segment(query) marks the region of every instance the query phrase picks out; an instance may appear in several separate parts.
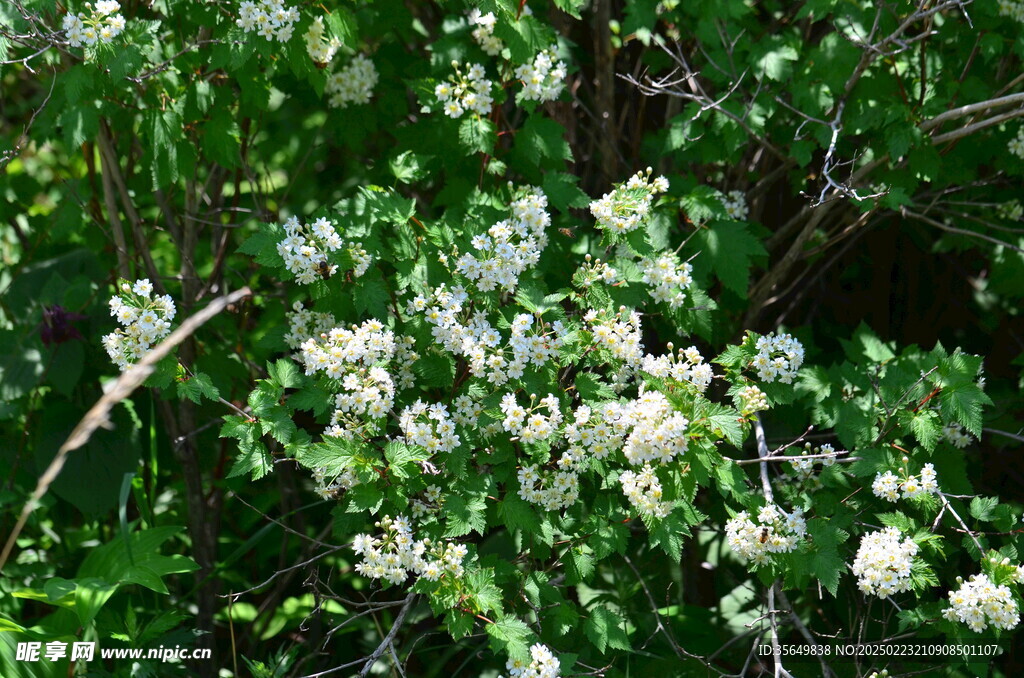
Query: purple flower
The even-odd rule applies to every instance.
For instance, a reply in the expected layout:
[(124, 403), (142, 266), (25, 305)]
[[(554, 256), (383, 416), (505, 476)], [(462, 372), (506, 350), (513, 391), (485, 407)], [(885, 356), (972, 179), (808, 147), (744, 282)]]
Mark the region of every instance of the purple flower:
[(54, 344), (59, 344), (74, 339), (83, 339), (82, 335), (71, 323), (86, 319), (86, 316), (68, 311), (59, 305), (44, 307), (43, 320), (39, 327), (40, 336), (44, 344), (48, 347)]

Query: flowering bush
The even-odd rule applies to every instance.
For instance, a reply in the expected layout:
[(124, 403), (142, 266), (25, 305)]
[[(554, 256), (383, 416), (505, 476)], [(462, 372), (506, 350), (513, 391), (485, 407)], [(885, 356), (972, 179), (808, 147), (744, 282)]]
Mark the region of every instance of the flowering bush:
[[(307, 3), (92, 3), (14, 0), (0, 7), (4, 237), (0, 238), (0, 423), (8, 479), (1, 503), (16, 510), (0, 571), (0, 631), (19, 642), (95, 639), (103, 646), (181, 645), (213, 652), (214, 662), (106, 664), (68, 657), (26, 666), (14, 644), (0, 641), (0, 675), (310, 676), (336, 674), (567, 676), (798, 674), (787, 655), (755, 652), (781, 643), (808, 646), (810, 675), (1014, 675), (1024, 570), (1019, 477), (1020, 357), (1022, 131), (1020, 3), (653, 2)], [(923, 668), (912, 660), (833, 662), (826, 648), (895, 637), (996, 646)], [(175, 345), (157, 364), (131, 369), (172, 334)]]

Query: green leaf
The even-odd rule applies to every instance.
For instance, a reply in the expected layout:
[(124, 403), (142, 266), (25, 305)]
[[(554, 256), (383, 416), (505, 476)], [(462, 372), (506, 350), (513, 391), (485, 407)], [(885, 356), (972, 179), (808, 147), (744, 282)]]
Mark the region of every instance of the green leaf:
[(233, 168), (239, 165), (240, 159), (240, 131), (238, 125), (231, 113), (231, 109), (226, 106), (215, 106), (213, 115), (202, 127), (202, 151), (210, 159), (225, 168)]
[(585, 208), (590, 204), (590, 198), (583, 191), (578, 188), (579, 177), (562, 172), (545, 172), (542, 187), (552, 206), (563, 212), (571, 208)]
[(767, 52), (756, 61), (757, 68), (769, 79), (779, 81), (786, 79), (792, 71), (792, 63), (799, 59), (798, 51), (790, 46), (780, 46)]
[(70, 106), (60, 115), (59, 122), (64, 131), (64, 138), (68, 146), (77, 147), (86, 141), (94, 138), (99, 129), (99, 117), (96, 109), (91, 104)]
[(468, 498), (458, 494), (450, 494), (444, 500), (444, 515), (447, 526), (444, 537), (459, 537), (474, 531), (482, 535), (486, 527), (486, 502), (484, 497), (480, 495), (473, 495)]
[(939, 395), (939, 399), (943, 416), (947, 419), (955, 420), (976, 437), (980, 437), (982, 426), (982, 405), (992, 405), (992, 401), (975, 383), (965, 382), (944, 387)]
[(748, 224), (732, 221), (711, 223), (707, 229), (702, 229), (697, 235), (698, 246), (702, 251), (702, 257), (706, 257), (712, 269), (724, 286), (742, 297), (746, 298), (753, 258), (765, 255), (766, 252), (759, 239), (750, 233)]
[(231, 478), (250, 473), (253, 480), (257, 480), (269, 474), (273, 469), (273, 459), (262, 443), (257, 442), (247, 449), (240, 449), (240, 453), (226, 477)]
[(917, 528), (917, 523), (911, 518), (901, 512), (882, 513), (877, 516), (880, 522), (887, 527), (895, 527), (905, 534), (914, 532)]
[(930, 409), (922, 409), (912, 416), (910, 424), (912, 432), (924, 449), (930, 452), (934, 451), (941, 435), (942, 428), (940, 419), (935, 411)]
[(192, 377), (183, 379), (177, 381), (177, 391), (179, 398), (184, 399), (186, 398), (199, 405), (203, 396), (210, 400), (217, 400), (219, 397), (219, 390), (214, 386), (210, 377), (204, 373), (196, 373)]
[(164, 556), (159, 553), (160, 547), (164, 542), (181, 532), (183, 528), (176, 526), (161, 526), (133, 533), (129, 540), (135, 563), (134, 567), (129, 561), (125, 542), (121, 537), (93, 549), (83, 562), (78, 572), (78, 578), (94, 578), (108, 582), (123, 582), (138, 583), (159, 592), (166, 592), (166, 588), (161, 589), (150, 585), (154, 582), (139, 581), (133, 568), (144, 567), (159, 580), (168, 575), (193, 571), (200, 568), (192, 559), (180, 555)]
[(357, 23), (355, 18), (349, 10), (343, 7), (339, 7), (335, 6), (333, 10), (327, 13), (326, 18), (326, 25), (330, 34), (337, 38), (345, 45), (354, 45), (357, 34)]
[(528, 640), (532, 634), (528, 626), (522, 621), (510, 615), (499, 615), (492, 624), (487, 625), (486, 630), (492, 641), (492, 645), (499, 654), (508, 654), (510, 658), (524, 660), (529, 658)]
[(976, 497), (972, 499), (969, 509), (971, 516), (980, 521), (989, 521), (993, 519), (997, 507), (999, 503), (998, 498), (994, 497)]
[(571, 160), (572, 156), (570, 148), (564, 137), (566, 133), (565, 128), (556, 121), (540, 116), (531, 116), (517, 134), (515, 144), (515, 148), (522, 156), (535, 162), (540, 158), (547, 158), (555, 160)]
[(624, 620), (619, 615), (604, 607), (595, 607), (589, 611), (589, 615), (584, 624), (584, 633), (601, 654), (605, 654), (607, 649), (630, 650), (630, 644), (623, 628)]
[(415, 214), (415, 200), (404, 198), (391, 189), (386, 189), (376, 186), (360, 187), (360, 192), (365, 199), (370, 212), (376, 219), (393, 223), (397, 225), (404, 225)]
[(596, 375), (586, 372), (579, 372), (575, 378), (575, 386), (582, 399), (587, 402), (594, 402), (615, 399), (616, 395), (613, 389)]
[(272, 363), (268, 363), (268, 373), (273, 384), (281, 388), (296, 388), (302, 384), (302, 377), (296, 364), (291, 359), (280, 359)]
[(563, 561), (565, 564), (566, 578), (566, 582), (570, 584), (578, 584), (587, 581), (595, 571), (595, 565), (593, 556), (585, 550), (584, 546), (572, 546), (563, 557)]
[(699, 185), (686, 195), (680, 198), (680, 207), (691, 222), (696, 226), (713, 219), (727, 220), (728, 216), (722, 202), (722, 196), (720, 192), (708, 186)]
[(461, 146), (471, 155), (477, 153), (492, 153), (496, 139), (494, 123), (489, 119), (474, 115), (468, 115), (460, 122), (458, 134)]
[(586, 4), (586, 0), (554, 0), (554, 3), (557, 8), (577, 19), (581, 19), (580, 11)]
[(494, 572), (490, 570), (480, 569), (469, 571), (464, 578), (467, 591), (475, 604), (475, 610), (480, 613), (485, 613), (491, 610), (500, 610), (502, 605), (502, 592), (494, 583)]
[(530, 532), (536, 530), (537, 514), (530, 504), (520, 498), (517, 494), (509, 493), (497, 506), (499, 519), (511, 530), (520, 529)]
[[(75, 610), (81, 626), (85, 627), (92, 621), (103, 606), (118, 589), (118, 584), (109, 582), (95, 577), (77, 578), (77, 586), (75, 590)], [(158, 575), (154, 572), (157, 588), (149, 587), (161, 593), (167, 593), (167, 589), (160, 580)], [(131, 582), (130, 576), (125, 576), (124, 581)]]

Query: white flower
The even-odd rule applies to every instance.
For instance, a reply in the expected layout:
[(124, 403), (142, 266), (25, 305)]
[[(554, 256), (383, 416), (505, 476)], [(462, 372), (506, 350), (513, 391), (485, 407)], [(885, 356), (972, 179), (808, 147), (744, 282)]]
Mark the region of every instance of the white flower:
[(973, 443), (973, 438), (963, 428), (958, 422), (951, 422), (942, 428), (942, 432), (945, 439), (957, 448), (962, 449)]
[(73, 47), (79, 47), (83, 45), (93, 45), (99, 42), (109, 43), (124, 31), (126, 23), (122, 15), (118, 13), (120, 9), (120, 4), (114, 0), (101, 0), (91, 7), (91, 14), (81, 12), (76, 15), (66, 14), (62, 21), (62, 28), (66, 32), (69, 45)]
[(301, 16), (295, 7), (284, 6), (283, 0), (245, 0), (238, 5), (239, 14), (235, 24), (246, 32), (255, 32), (269, 41), (286, 42), (291, 39), (294, 29), (294, 25)]
[(768, 562), (771, 554), (795, 551), (806, 532), (806, 525), (802, 509), (796, 508), (791, 513), (787, 513), (773, 504), (767, 504), (759, 510), (756, 524), (747, 511), (742, 511), (726, 523), (726, 541), (732, 551), (743, 561), (749, 561), (759, 566)]
[[(363, 431), (374, 432), (382, 423), (393, 406), (397, 389), (411, 387), (413, 380), (411, 365), (417, 356), (412, 350), (414, 339), (407, 337), (397, 337), (377, 320), (367, 320), (359, 326), (352, 325), (350, 329), (336, 327), (318, 336), (312, 336), (301, 343), (298, 358), (302, 363), (308, 376), (323, 372), (326, 376), (339, 382), (342, 390), (335, 396), (335, 409), (330, 426), (324, 435), (348, 438)], [(297, 309), (301, 321), (313, 322), (314, 318), (302, 317), (302, 311)], [(292, 336), (308, 329), (307, 325), (293, 330)], [(394, 373), (382, 366), (391, 367)]]
[(963, 582), (958, 576), (961, 586), (958, 590), (949, 592), (949, 607), (943, 611), (943, 616), (952, 621), (959, 621), (967, 625), (975, 632), (982, 632), (990, 625), (1002, 630), (1010, 630), (1017, 626), (1020, 620), (1018, 607), (1009, 588), (1004, 585), (996, 586), (984, 573), (972, 575), (969, 581)]
[(911, 587), (910, 574), (914, 559), (920, 547), (909, 537), (905, 538), (896, 527), (889, 527), (881, 530), (865, 534), (862, 539), (852, 566), (852, 573), (858, 577), (858, 585), (863, 593), (884, 598), (898, 592), (908, 591)]
[(103, 337), (103, 345), (112, 361), (123, 371), (147, 354), (150, 349), (170, 333), (172, 321), (176, 314), (175, 304), (169, 295), (152, 297), (153, 287), (148, 279), (141, 279), (132, 284), (125, 280), (120, 284), (121, 294), (110, 299), (109, 304), (112, 314), (123, 327)]
[(748, 214), (748, 208), (745, 195), (742, 191), (734, 190), (729, 192), (722, 201), (726, 212), (731, 219), (738, 221), (745, 220)]
[(490, 93), (493, 86), (492, 80), (486, 79), (484, 67), (479, 64), (470, 64), (464, 74), (458, 62), (453, 62), (454, 73), (448, 77), (448, 83), (443, 83), (435, 87), (435, 95), (439, 102), (444, 104), (443, 108), (445, 115), (454, 118), (460, 118), (467, 110), (481, 116), (485, 116), (490, 114), (493, 103), (493, 98)]
[(520, 95), (521, 99), (543, 102), (555, 100), (561, 93), (564, 88), (567, 72), (566, 63), (557, 60), (554, 50), (550, 48), (539, 53), (532, 61), (518, 67), (515, 72), (516, 78), (520, 80), (524, 87)]
[(304, 37), (309, 56), (314, 62), (322, 67), (330, 62), (341, 44), (339, 40), (335, 37), (325, 40), (325, 28), (321, 17), (316, 17)]
[(475, 284), (480, 291), (487, 292), (498, 288), (510, 292), (516, 291), (520, 276), (539, 262), (541, 254), (548, 244), (546, 229), (551, 223), (547, 197), (541, 189), (532, 186), (519, 190), (519, 196), (509, 205), (510, 218), (497, 222), (489, 228), (486, 234), (478, 234), (471, 240), (476, 253), (465, 253), (456, 260), (456, 270)]
[(546, 645), (538, 643), (530, 647), (531, 660), (529, 664), (509, 659), (505, 666), (511, 678), (560, 678), (560, 662)]
[[(1019, 158), (1024, 159), (1024, 125), (1018, 131), (1016, 137), (1009, 142), (1007, 147), (1010, 152), (1011, 153)], [(1024, 3), (1019, 3), (1018, 6), (1024, 8)], [(1022, 9), (1022, 14), (1024, 14), (1024, 9)]]
[(368, 103), (372, 95), (373, 90), (379, 79), (378, 73), (372, 62), (364, 55), (358, 54), (345, 66), (338, 72), (328, 77), (325, 89), (329, 105), (334, 108), (345, 108), (353, 104), (358, 105)]
[(683, 305), (686, 298), (685, 290), (689, 288), (693, 281), (691, 276), (692, 266), (687, 262), (680, 263), (675, 254), (664, 254), (655, 259), (644, 259), (640, 261), (643, 273), (642, 281), (652, 287), (651, 296), (655, 301), (667, 303), (672, 308), (678, 308)]
[(623, 184), (618, 184), (612, 191), (601, 198), (590, 203), (590, 211), (597, 221), (598, 228), (615, 233), (625, 233), (638, 229), (650, 214), (654, 196), (668, 190), (668, 181), (663, 176), (651, 180), (652, 169), (647, 167), (646, 174), (640, 171)]
[(489, 56), (497, 56), (502, 50), (504, 45), (501, 40), (494, 35), (494, 30), (497, 19), (491, 11), (483, 15), (479, 9), (475, 8), (468, 13), (468, 18), (470, 25), (474, 27), (472, 31), (472, 37)]
[(410, 519), (402, 516), (393, 519), (386, 515), (376, 525), (384, 530), (379, 538), (368, 534), (357, 535), (353, 543), (355, 553), (363, 556), (363, 560), (354, 567), (358, 573), (373, 579), (384, 579), (394, 584), (402, 583), (410, 576), (419, 577), (429, 581), (437, 581), (447, 576), (461, 578), (464, 574), (462, 563), (468, 552), (465, 546), (451, 542), (439, 541), (433, 542), (429, 539), (415, 540)]
[(802, 344), (789, 334), (776, 335), (772, 332), (759, 338), (755, 344), (758, 352), (751, 364), (756, 369), (758, 378), (764, 382), (771, 383), (777, 380), (786, 384), (791, 384), (804, 360), (804, 350)]

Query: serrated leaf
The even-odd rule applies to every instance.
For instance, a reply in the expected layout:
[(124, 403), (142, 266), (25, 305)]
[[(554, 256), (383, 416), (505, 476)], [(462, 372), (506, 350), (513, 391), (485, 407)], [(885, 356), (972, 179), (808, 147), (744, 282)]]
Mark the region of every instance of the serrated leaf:
[(702, 253), (701, 257), (706, 257), (712, 269), (724, 286), (742, 297), (746, 297), (752, 263), (752, 258), (765, 255), (766, 251), (758, 238), (751, 234), (746, 224), (733, 221), (714, 222), (706, 229), (702, 229), (695, 238)]
[(619, 615), (604, 607), (595, 607), (589, 611), (589, 615), (584, 625), (584, 632), (600, 653), (605, 654), (607, 649), (630, 650), (628, 638), (623, 628), (624, 620)]
[(460, 122), (458, 134), (460, 143), (464, 150), (470, 155), (477, 153), (492, 153), (496, 139), (494, 123), (490, 119), (472, 115), (468, 115)]
[(487, 625), (486, 630), (497, 650), (501, 653), (509, 654), (510, 658), (523, 660), (529, 658), (528, 640), (532, 634), (529, 628), (523, 621), (508, 615), (499, 615), (493, 624)]
[(486, 528), (486, 503), (484, 497), (479, 495), (474, 495), (468, 498), (458, 494), (450, 494), (444, 500), (444, 515), (447, 526), (444, 537), (459, 537), (474, 531), (482, 535)]
[(291, 359), (280, 359), (272, 363), (268, 363), (268, 374), (275, 385), (282, 388), (295, 388), (302, 384), (302, 377), (296, 364)]
[(942, 432), (941, 421), (935, 411), (928, 409), (922, 409), (913, 415), (911, 419), (910, 426), (912, 432), (924, 449), (930, 452), (934, 451)]

